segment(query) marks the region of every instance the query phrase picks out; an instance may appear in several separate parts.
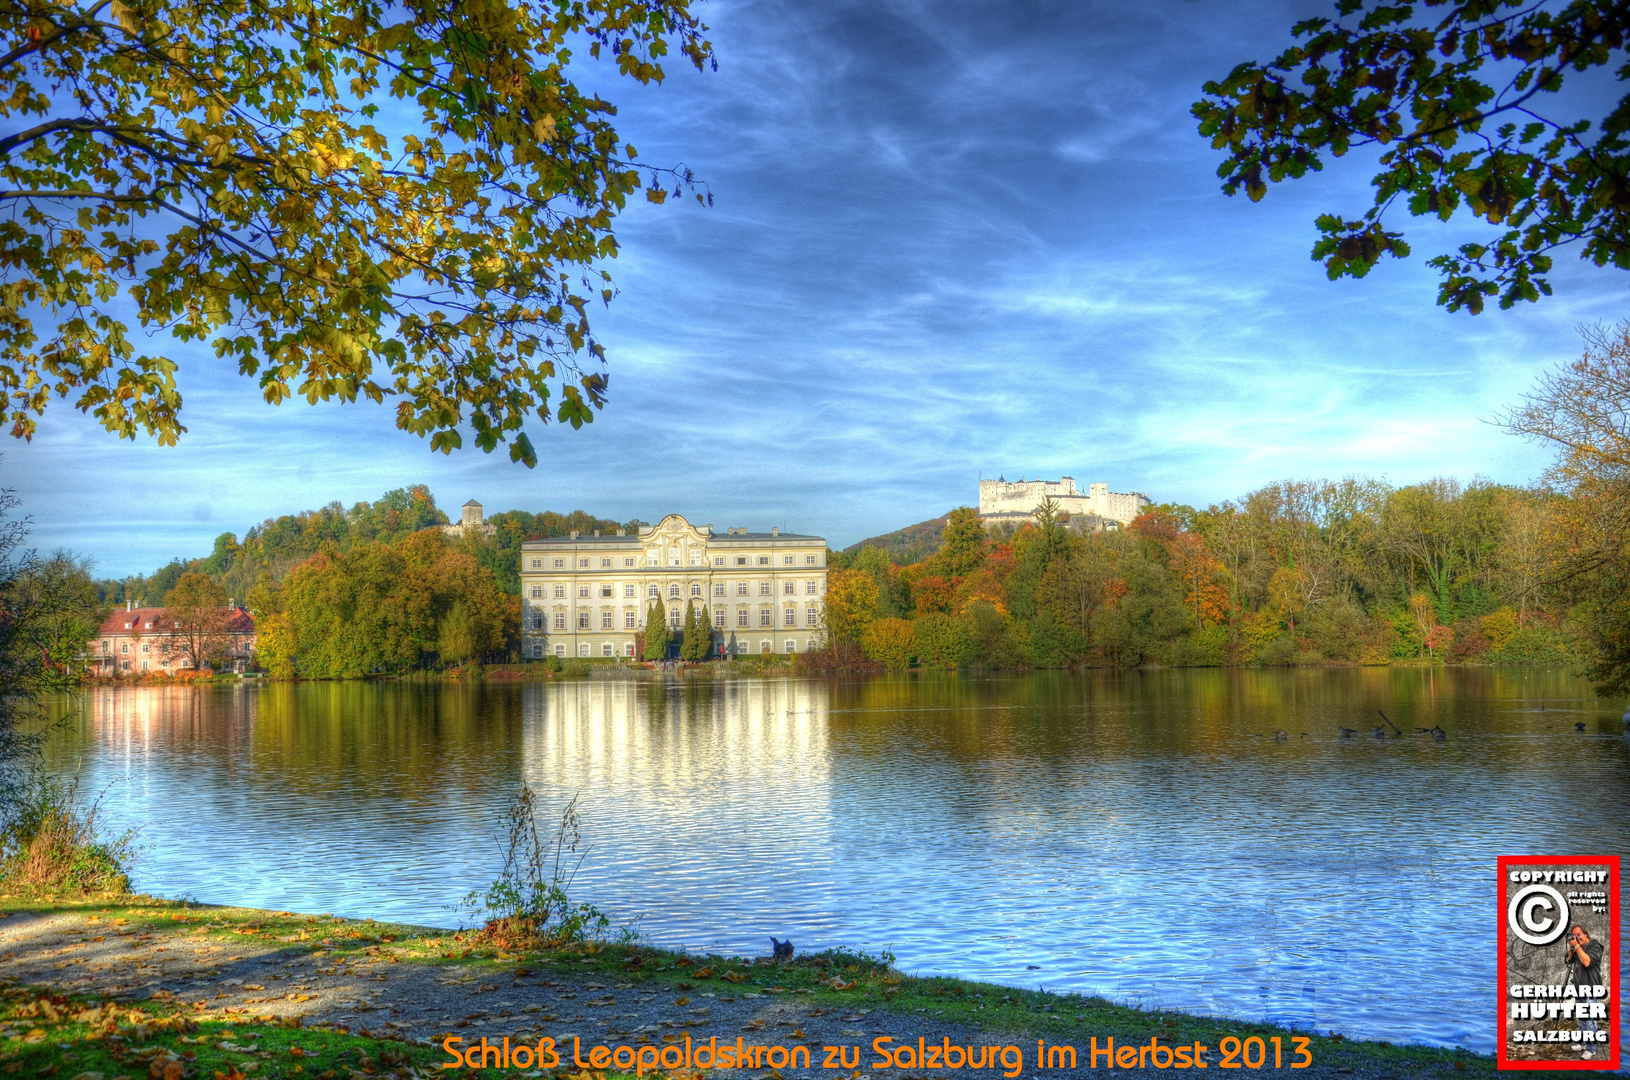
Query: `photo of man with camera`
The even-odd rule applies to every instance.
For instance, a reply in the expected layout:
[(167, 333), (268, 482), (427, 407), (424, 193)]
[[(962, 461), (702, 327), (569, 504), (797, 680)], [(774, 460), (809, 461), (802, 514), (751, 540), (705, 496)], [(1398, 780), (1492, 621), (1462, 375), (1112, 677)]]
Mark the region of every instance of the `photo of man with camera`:
[[(1583, 927), (1575, 925), (1563, 939), (1566, 949), (1567, 983), (1576, 986), (1597, 986), (1602, 984), (1601, 966), (1604, 949), (1602, 943), (1591, 939)], [(1589, 1019), (1579, 1021), (1579, 1029), (1593, 1033), (1598, 1030), (1597, 1020)], [(1587, 1059), (1595, 1057), (1594, 1050), (1588, 1047), (1581, 1056)]]

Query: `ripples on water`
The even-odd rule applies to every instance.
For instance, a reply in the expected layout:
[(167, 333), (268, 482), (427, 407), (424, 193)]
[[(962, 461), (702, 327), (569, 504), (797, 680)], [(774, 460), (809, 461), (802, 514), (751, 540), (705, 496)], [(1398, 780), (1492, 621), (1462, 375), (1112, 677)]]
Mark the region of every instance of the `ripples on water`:
[[(903, 967), (1379, 1037), (1493, 1049), (1497, 854), (1615, 854), (1630, 848), (1630, 752), (1616, 716), (1571, 677), (1533, 670), (1212, 671), (817, 681), (567, 682), (465, 686), (334, 684), (93, 690), (51, 747), (59, 768), (78, 768), (117, 824), (143, 828), (138, 888), (207, 901), (454, 926), (454, 903), (496, 873), (495, 816), (519, 783), (533, 784), (556, 806), (579, 791), (590, 851), (573, 891), (666, 945), (761, 953), (773, 932), (807, 950), (839, 945), (894, 952)], [(1372, 737), (1379, 707), (1406, 730), (1442, 724), (1449, 739)]]

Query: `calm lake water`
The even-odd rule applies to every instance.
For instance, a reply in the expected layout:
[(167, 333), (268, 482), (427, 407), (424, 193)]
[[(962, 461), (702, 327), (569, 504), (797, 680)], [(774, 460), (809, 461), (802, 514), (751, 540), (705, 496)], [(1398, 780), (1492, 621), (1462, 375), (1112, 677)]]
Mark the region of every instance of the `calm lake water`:
[[(1495, 971), (1494, 859), (1501, 854), (1625, 854), (1630, 848), (1630, 748), (1615, 706), (1594, 699), (1587, 683), (1547, 669), (1363, 669), (897, 677), (871, 680), (593, 681), (466, 686), (334, 684), (90, 690), (50, 744), (57, 768), (78, 771), (117, 825), (139, 826), (146, 851), (134, 877), (142, 890), (215, 902), (457, 926), (456, 901), (495, 874), (497, 814), (519, 784), (531, 784), (554, 809), (579, 792), (588, 854), (573, 891), (663, 945), (760, 953), (773, 932), (809, 951), (835, 945), (893, 951), (902, 967), (1377, 1037), (1492, 1050)], [(1410, 735), (1376, 739), (1379, 708)], [(1441, 742), (1412, 729), (1437, 725), (1449, 733)]]

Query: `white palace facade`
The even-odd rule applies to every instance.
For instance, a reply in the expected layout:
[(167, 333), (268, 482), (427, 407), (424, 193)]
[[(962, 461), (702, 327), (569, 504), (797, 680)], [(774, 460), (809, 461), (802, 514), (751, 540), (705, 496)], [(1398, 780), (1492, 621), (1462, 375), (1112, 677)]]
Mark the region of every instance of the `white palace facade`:
[(524, 540), (521, 555), (523, 653), (524, 657), (633, 657), (651, 603), (657, 600), (676, 639), (691, 601), (706, 609), (713, 628), (715, 654), (792, 653), (819, 648), (827, 570), (824, 537), (733, 528), (717, 535), (710, 525), (695, 526), (676, 513), (631, 535), (620, 532)]

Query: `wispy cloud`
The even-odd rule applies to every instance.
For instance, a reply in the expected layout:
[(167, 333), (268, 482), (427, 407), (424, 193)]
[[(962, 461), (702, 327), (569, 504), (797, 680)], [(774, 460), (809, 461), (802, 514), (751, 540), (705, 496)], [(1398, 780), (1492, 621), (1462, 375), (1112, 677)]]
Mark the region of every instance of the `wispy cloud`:
[(1042, 2), (1023, 3), (729, 0), (706, 5), (721, 60), (717, 75), (675, 69), (665, 86), (639, 90), (591, 68), (597, 87), (620, 104), (619, 126), (646, 161), (689, 164), (712, 188), (715, 207), (633, 205), (620, 222), (619, 299), (598, 317), (612, 356), (611, 405), (589, 428), (536, 430), (537, 471), (468, 450), (447, 459), (393, 428), (388, 406), (265, 407), (254, 388), (200, 349), (183, 353), (189, 432), (178, 449), (118, 443), (69, 409), (53, 406), (35, 443), (5, 448), (0, 470), (25, 496), (41, 542), (91, 551), (108, 573), (147, 569), (171, 555), (203, 552), (216, 533), (333, 500), (348, 504), (421, 479), (451, 506), (476, 496), (490, 508), (583, 508), (620, 519), (678, 511), (715, 524), (787, 524), (842, 544), (974, 501), (979, 474), (1072, 475), (1183, 502), (1210, 503), (1284, 476), (1384, 473), (1399, 483), (1447, 472), (1520, 483), (1543, 467), (1538, 451), (1481, 422), (1576, 346), (1575, 324), (1618, 314), (1625, 283), (1612, 272), (1562, 265), (1558, 296), (1537, 307), (1472, 317), (1441, 312), (1424, 258), (1466, 236), (1466, 226), (1408, 226), (1420, 255), (1355, 282), (1328, 283), (1308, 255), (1316, 213), (1366, 205), (1366, 165), (1354, 160), (1253, 204), (1218, 193), (1215, 154), (1195, 133), (1188, 109), (1204, 80), (1284, 47), (1290, 24), (1323, 4)]

